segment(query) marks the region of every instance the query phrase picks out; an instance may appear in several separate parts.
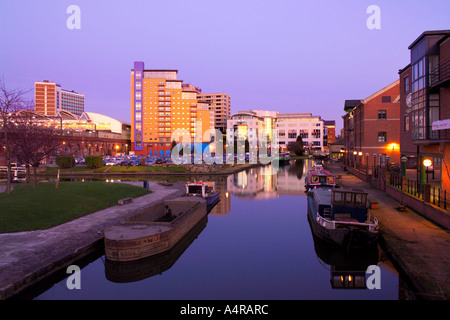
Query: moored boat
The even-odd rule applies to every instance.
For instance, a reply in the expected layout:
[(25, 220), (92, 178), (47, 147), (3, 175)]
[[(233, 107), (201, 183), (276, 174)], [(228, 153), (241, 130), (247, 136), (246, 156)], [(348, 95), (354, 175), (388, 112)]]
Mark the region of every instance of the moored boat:
[(308, 216), (314, 236), (348, 250), (365, 247), (376, 242), (379, 234), (378, 221), (376, 217), (371, 217), (368, 208), (367, 193), (363, 190), (329, 188), (315, 188), (308, 193)]
[(287, 165), (289, 164), (291, 159), (290, 156), (289, 152), (285, 152), (285, 153), (280, 154), (279, 159), (279, 164), (282, 165)]
[(332, 188), (337, 186), (335, 176), (330, 172), (324, 169), (321, 163), (317, 163), (312, 169), (308, 170), (307, 176), (305, 178), (305, 188), (306, 188), (305, 192), (309, 191), (309, 189), (325, 187), (328, 188)]
[(174, 247), (196, 225), (207, 215), (206, 201), (198, 197), (180, 197), (173, 199), (163, 201), (148, 208), (139, 214), (130, 219), (119, 224), (106, 229), (104, 232), (105, 255), (108, 260), (120, 262), (134, 261), (150, 257), (167, 251)]
[(209, 185), (201, 181), (198, 182), (186, 183), (186, 195), (189, 196), (197, 197), (201, 197), (206, 200), (206, 204), (209, 212), (215, 205), (219, 200), (219, 197), (220, 193), (218, 192), (214, 192), (212, 187), (208, 186)]

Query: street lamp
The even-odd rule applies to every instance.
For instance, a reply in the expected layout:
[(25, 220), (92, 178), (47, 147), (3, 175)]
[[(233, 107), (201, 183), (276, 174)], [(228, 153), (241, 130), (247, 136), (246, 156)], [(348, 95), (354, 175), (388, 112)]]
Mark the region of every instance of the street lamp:
[(423, 162), (423, 164), (426, 168), (426, 181), (428, 184), (428, 170), (431, 165), (432, 165), (432, 161), (429, 159), (425, 159)]

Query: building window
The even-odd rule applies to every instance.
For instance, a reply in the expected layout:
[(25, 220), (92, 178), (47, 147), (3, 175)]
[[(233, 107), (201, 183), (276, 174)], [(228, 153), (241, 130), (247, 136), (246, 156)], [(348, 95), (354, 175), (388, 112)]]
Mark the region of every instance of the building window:
[(404, 118), (404, 131), (409, 131), (409, 127), (410, 125), (409, 121), (410, 121), (409, 115), (405, 115)]
[(378, 119), (387, 119), (387, 111), (385, 110), (378, 110)]
[(291, 139), (295, 139), (297, 138), (297, 134), (294, 130), (293, 132), (288, 132), (288, 138)]
[(136, 131), (141, 131), (141, 123), (140, 122), (136, 122), (135, 125)]
[(135, 105), (136, 110), (139, 111), (141, 110), (142, 106), (141, 102), (136, 102)]
[(137, 79), (141, 79), (142, 75), (141, 71), (135, 71), (135, 78)]
[(386, 132), (378, 132), (378, 142), (386, 142), (387, 140)]
[(141, 92), (136, 92), (135, 95), (136, 100), (141, 100)]
[(409, 92), (409, 76), (405, 76), (404, 79), (404, 91), (405, 93)]
[(390, 103), (391, 101), (391, 96), (382, 96), (382, 103)]
[(136, 112), (135, 115), (135, 120), (137, 121), (141, 121), (141, 112)]
[(142, 84), (140, 81), (138, 81), (135, 83), (135, 87), (137, 90), (141, 90)]
[(135, 143), (137, 147), (141, 147), (142, 143), (142, 138), (140, 137), (142, 137), (141, 133), (136, 133), (136, 139)]

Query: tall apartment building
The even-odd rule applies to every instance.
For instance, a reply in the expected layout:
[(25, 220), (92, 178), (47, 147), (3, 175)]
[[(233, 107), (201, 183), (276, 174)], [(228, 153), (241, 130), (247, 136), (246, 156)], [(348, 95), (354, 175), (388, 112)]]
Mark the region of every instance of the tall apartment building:
[(400, 125), (400, 134), (401, 155), (407, 157), (407, 168), (417, 168), (418, 177), (422, 182), (426, 182), (426, 174), (423, 162), (426, 158), (431, 160), (434, 168), (441, 176), (441, 187), (450, 191), (450, 80), (450, 30), (425, 31), (409, 46), (410, 54), (410, 63), (399, 71), (400, 89), (400, 114), (401, 118)]
[[(132, 149), (136, 154), (145, 155), (170, 155), (172, 147), (172, 141), (181, 142), (182, 137), (190, 141), (183, 140), (184, 143), (192, 143), (201, 141), (203, 150), (209, 142), (209, 138), (205, 136), (205, 132), (210, 129), (211, 114), (209, 110), (205, 110), (204, 106), (198, 107), (197, 94), (202, 91), (195, 86), (182, 84), (183, 80), (177, 79), (178, 70), (152, 70), (144, 68), (144, 62), (134, 62), (134, 67), (131, 71), (131, 116), (132, 128), (131, 139)], [(198, 133), (199, 140), (194, 140)]]
[(400, 90), (399, 79), (363, 100), (346, 100), (344, 108), (347, 112), (343, 117), (344, 125), (344, 143), (346, 151), (346, 159), (350, 160), (354, 163), (366, 165), (368, 160), (372, 166), (373, 154), (377, 154), (377, 160), (384, 164), (388, 155), (391, 162), (399, 163), (400, 159), (399, 145), (400, 141), (399, 119), (400, 107)]
[(309, 149), (315, 149), (323, 151), (324, 143), (323, 144), (324, 134), (324, 122), (320, 116), (314, 116), (310, 113), (287, 113), (283, 114), (275, 111), (252, 110), (248, 111), (240, 111), (229, 118), (227, 126), (230, 129), (237, 130), (239, 138), (258, 138), (264, 134), (269, 142), (273, 132), (277, 128), (279, 145), (281, 148), (286, 147), (291, 142), (295, 142), (298, 136), (301, 136), (305, 147)]
[(41, 82), (35, 82), (35, 111), (38, 113), (49, 116), (57, 116), (59, 111), (62, 110), (68, 111), (78, 116), (82, 115), (84, 111), (85, 101), (85, 95), (72, 91), (61, 89), (61, 85), (45, 80)]
[(211, 93), (207, 94), (199, 94), (197, 98), (198, 98), (198, 102), (202, 103), (206, 103), (210, 105), (210, 110), (214, 112), (215, 124), (215, 128), (220, 130), (222, 133), (226, 133), (227, 124), (227, 120), (229, 119), (231, 112), (231, 100), (229, 95), (224, 93)]

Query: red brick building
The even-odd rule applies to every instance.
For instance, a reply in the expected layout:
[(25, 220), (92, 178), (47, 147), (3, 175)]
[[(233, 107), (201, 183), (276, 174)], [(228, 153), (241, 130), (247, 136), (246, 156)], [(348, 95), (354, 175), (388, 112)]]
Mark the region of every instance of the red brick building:
[(344, 141), (345, 151), (344, 160), (346, 164), (356, 168), (366, 168), (375, 165), (383, 165), (388, 161), (391, 163), (400, 163), (400, 128), (399, 124), (400, 120), (400, 81), (397, 80), (363, 100), (346, 100), (344, 109), (348, 113), (343, 116), (344, 126)]
[(430, 160), (438, 176), (436, 179), (441, 181), (441, 187), (450, 192), (450, 67), (450, 30), (424, 31), (409, 47), (411, 55), (411, 63), (399, 71), (400, 91), (400, 111), (401, 121), (400, 126), (401, 138), (400, 143), (401, 147), (400, 152), (408, 159), (407, 168), (417, 168), (417, 181), (426, 182), (426, 176), (424, 164), (424, 160)]

